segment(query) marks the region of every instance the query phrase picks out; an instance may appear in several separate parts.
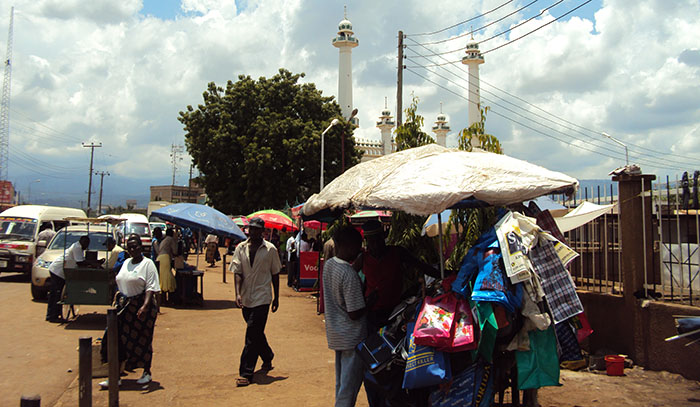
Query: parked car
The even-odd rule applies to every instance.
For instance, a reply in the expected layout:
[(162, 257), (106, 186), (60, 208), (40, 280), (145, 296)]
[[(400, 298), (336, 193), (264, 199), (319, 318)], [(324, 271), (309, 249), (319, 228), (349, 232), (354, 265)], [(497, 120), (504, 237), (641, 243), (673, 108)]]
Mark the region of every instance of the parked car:
[(167, 227), (166, 223), (162, 222), (149, 222), (149, 224), (151, 232), (151, 234), (156, 227), (160, 227), (163, 232), (167, 231)]
[(38, 249), (42, 249), (49, 243), (38, 240), (39, 228), (47, 223), (56, 231), (71, 223), (64, 218), (71, 217), (86, 218), (85, 212), (79, 209), (36, 205), (21, 205), (7, 209), (0, 214), (0, 272), (13, 272), (30, 273), (34, 260), (37, 256)]
[(88, 231), (88, 225), (71, 225), (60, 230), (53, 238), (43, 253), (36, 259), (31, 270), (31, 293), (34, 300), (46, 298), (50, 284), (49, 265), (74, 243), (78, 241), (81, 236), (88, 235), (90, 238), (90, 244), (87, 250), (97, 252), (97, 259), (107, 258), (108, 253), (104, 244), (107, 238), (112, 235), (112, 228), (101, 224), (99, 225), (90, 225)]
[(113, 218), (126, 219), (115, 227), (115, 237), (117, 244), (124, 248), (126, 247), (126, 240), (130, 234), (134, 233), (138, 234), (141, 238), (144, 254), (150, 254), (151, 248), (152, 232), (148, 220), (145, 215), (134, 213), (125, 213), (118, 215), (104, 215), (99, 218)]

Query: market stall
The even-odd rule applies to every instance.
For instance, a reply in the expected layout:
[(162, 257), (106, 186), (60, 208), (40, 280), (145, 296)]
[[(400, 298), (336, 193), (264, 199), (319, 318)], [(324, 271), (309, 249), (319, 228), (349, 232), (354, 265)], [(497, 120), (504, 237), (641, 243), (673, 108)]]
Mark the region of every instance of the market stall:
[[(185, 203), (178, 203), (154, 210), (152, 214), (181, 227), (188, 227), (199, 232), (200, 237), (203, 234), (213, 234), (239, 240), (245, 240), (246, 236), (235, 223), (232, 219), (215, 209), (204, 205)], [(176, 294), (182, 302), (187, 303), (194, 302), (203, 305), (203, 281), (204, 271), (198, 270), (199, 258), (198, 253), (196, 263), (193, 267), (185, 262), (184, 267), (176, 268), (176, 279), (177, 289)]]
[[(465, 256), (458, 270), (443, 270), (442, 258), (440, 264), (442, 278), (426, 288), (427, 295), (399, 305), (383, 329), (372, 333), (358, 348), (378, 382), (391, 369), (404, 371), (403, 390), (428, 390), (431, 405), (489, 405), (497, 392), (501, 399), (508, 386), (514, 406), (519, 403), (520, 391), (559, 384), (559, 362), (578, 349), (572, 323), (583, 311), (565, 265), (577, 255), (553, 236), (557, 234), (538, 220), (503, 208), (548, 194), (574, 192), (579, 184), (574, 178), (508, 156), (482, 152), (467, 152), (429, 145), (399, 152), (357, 165), (337, 178), (305, 203), (302, 212), (307, 218), (350, 209), (371, 209), (398, 210), (411, 214), (426, 216), (454, 208), (500, 207), (498, 222), (486, 230)], [(442, 236), (442, 215), (437, 215), (437, 235)], [(526, 394), (532, 404), (533, 392)]]

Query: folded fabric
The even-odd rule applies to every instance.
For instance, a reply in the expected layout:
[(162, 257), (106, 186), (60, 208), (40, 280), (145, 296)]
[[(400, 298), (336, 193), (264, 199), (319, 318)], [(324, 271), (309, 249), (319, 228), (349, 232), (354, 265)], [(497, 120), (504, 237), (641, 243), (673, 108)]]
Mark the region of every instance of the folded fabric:
[(551, 241), (545, 239), (541, 239), (538, 245), (531, 250), (530, 255), (535, 272), (541, 279), (542, 288), (545, 294), (546, 300), (555, 323), (564, 321), (584, 311), (583, 306), (576, 292), (574, 283), (557, 254)]

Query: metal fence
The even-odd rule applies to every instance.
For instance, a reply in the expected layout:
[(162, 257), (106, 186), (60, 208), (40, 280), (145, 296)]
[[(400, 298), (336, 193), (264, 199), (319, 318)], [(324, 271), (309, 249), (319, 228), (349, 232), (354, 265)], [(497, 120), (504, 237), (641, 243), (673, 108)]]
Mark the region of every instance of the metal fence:
[(654, 206), (654, 213), (656, 226), (654, 251), (656, 264), (652, 267), (654, 274), (646, 276), (652, 281), (647, 286), (653, 296), (662, 300), (689, 305), (700, 306), (700, 203), (698, 199), (697, 185), (691, 189), (687, 176), (672, 180), (668, 177), (653, 184), (651, 195)]
[[(613, 294), (622, 294), (621, 250), (619, 228), (619, 214), (615, 205), (609, 213), (605, 214), (582, 226), (564, 233), (567, 242), (572, 249), (579, 253), (579, 257), (573, 260), (569, 265), (569, 270), (578, 288), (584, 290)], [(585, 201), (600, 204), (613, 204), (617, 202), (616, 192), (613, 185), (597, 185), (599, 186), (585, 187), (581, 188), (576, 195), (569, 199), (563, 197), (558, 202), (571, 209), (575, 208)]]

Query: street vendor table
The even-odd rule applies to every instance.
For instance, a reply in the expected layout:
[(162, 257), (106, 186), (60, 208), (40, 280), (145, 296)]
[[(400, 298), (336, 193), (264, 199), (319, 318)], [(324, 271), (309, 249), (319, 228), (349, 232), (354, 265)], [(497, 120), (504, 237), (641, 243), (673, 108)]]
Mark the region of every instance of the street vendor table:
[[(203, 305), (203, 278), (204, 272), (198, 270), (178, 269), (176, 272), (176, 296), (181, 303), (186, 304), (197, 304), (201, 306)], [(199, 280), (199, 291), (197, 288), (197, 280)]]

